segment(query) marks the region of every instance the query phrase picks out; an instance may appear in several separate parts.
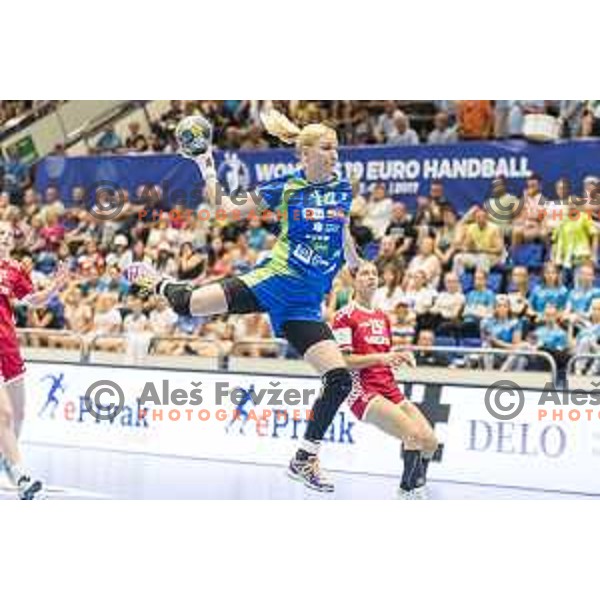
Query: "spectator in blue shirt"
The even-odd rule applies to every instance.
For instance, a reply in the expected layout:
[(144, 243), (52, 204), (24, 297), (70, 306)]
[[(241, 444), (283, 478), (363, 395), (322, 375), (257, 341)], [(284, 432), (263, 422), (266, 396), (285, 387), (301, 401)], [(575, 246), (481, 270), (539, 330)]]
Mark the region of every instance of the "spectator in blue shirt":
[(259, 251), (263, 250), (265, 247), (267, 235), (268, 235), (266, 231), (262, 226), (261, 219), (257, 216), (253, 216), (249, 221), (249, 228), (247, 234), (248, 245), (252, 250)]
[(487, 288), (487, 275), (484, 270), (479, 269), (475, 271), (474, 280), (474, 289), (467, 294), (465, 307), (463, 313), (463, 336), (468, 337), (478, 337), (480, 332), (480, 324), (482, 320), (492, 316), (495, 299), (494, 293)]
[(565, 309), (568, 295), (568, 291), (565, 286), (560, 283), (560, 274), (556, 265), (549, 261), (544, 267), (543, 282), (535, 287), (530, 297), (530, 305), (532, 309), (536, 314), (539, 320), (545, 312), (545, 309), (548, 304), (553, 304), (560, 313)]
[[(520, 320), (511, 316), (511, 306), (510, 301), (507, 295), (498, 295), (496, 298), (493, 316), (483, 319), (481, 323), (481, 330), (482, 338), (487, 346), (507, 350), (517, 350), (523, 347), (528, 347), (528, 344), (524, 343), (522, 337), (522, 328)], [(505, 362), (503, 357), (496, 356), (492, 364), (496, 366), (503, 363), (502, 370), (507, 370), (511, 369), (522, 370), (526, 367), (526, 358), (523, 356), (511, 356)]]
[(585, 359), (577, 360), (575, 364), (575, 370), (576, 374), (581, 375), (585, 373), (593, 375), (600, 375), (600, 298), (595, 298), (591, 304), (591, 317), (582, 321), (582, 327), (574, 340), (575, 352), (577, 355), (590, 354), (597, 354), (599, 358), (592, 361)]
[(594, 286), (595, 272), (593, 265), (587, 264), (579, 268), (579, 273), (576, 279), (576, 288), (569, 291), (567, 299), (566, 308), (564, 316), (564, 320), (572, 324), (580, 323), (589, 316), (589, 314), (593, 300), (600, 297), (600, 289)]
[(533, 333), (533, 343), (537, 349), (550, 353), (554, 358), (560, 371), (563, 370), (569, 357), (568, 353), (569, 347), (569, 342), (567, 332), (561, 328), (558, 322), (559, 312), (558, 308), (553, 303), (546, 303), (543, 315), (544, 324), (536, 328)]

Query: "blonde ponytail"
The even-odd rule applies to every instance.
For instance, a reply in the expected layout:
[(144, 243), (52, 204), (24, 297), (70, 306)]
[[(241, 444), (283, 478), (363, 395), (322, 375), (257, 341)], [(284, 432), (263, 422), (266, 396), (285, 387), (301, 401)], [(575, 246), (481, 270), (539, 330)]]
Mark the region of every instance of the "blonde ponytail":
[(336, 135), (335, 130), (323, 124), (311, 124), (307, 125), (301, 129), (296, 125), (282, 113), (274, 108), (271, 108), (262, 112), (260, 116), (263, 124), (268, 133), (288, 144), (295, 144), (298, 149), (305, 147), (314, 146), (323, 135)]
[(296, 143), (301, 133), (301, 129), (291, 121), (282, 113), (275, 109), (271, 108), (272, 109), (262, 112), (260, 116), (263, 124), (268, 133), (279, 139), (285, 143), (290, 144)]

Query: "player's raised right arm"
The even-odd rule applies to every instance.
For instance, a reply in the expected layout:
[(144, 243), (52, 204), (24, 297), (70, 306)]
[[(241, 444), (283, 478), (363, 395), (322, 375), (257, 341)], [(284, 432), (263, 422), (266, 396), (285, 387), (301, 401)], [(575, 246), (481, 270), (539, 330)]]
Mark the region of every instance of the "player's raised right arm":
[(234, 214), (240, 218), (244, 218), (261, 207), (262, 201), (260, 194), (256, 191), (242, 193), (233, 198), (223, 192), (225, 191), (218, 180), (215, 164), (211, 148), (208, 151), (194, 159), (201, 173), (206, 184), (207, 197), (211, 205), (227, 214)]

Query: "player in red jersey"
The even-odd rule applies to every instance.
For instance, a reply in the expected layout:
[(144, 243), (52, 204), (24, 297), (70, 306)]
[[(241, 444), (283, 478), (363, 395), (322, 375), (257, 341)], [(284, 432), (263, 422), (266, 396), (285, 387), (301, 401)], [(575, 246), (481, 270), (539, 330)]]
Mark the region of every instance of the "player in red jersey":
[(69, 278), (66, 270), (62, 268), (55, 275), (52, 286), (42, 292), (34, 293), (30, 276), (18, 262), (9, 258), (14, 244), (14, 235), (12, 225), (5, 221), (0, 221), (0, 472), (4, 467), (10, 479), (17, 486), (19, 498), (30, 501), (42, 488), (42, 482), (31, 477), (22, 464), (18, 444), (18, 437), (23, 419), (25, 399), (24, 377), (25, 369), (19, 348), (14, 322), (12, 303), (16, 300), (26, 302), (34, 306), (44, 305), (51, 295), (60, 290)]
[(427, 465), (437, 447), (438, 443), (432, 427), (417, 407), (405, 398), (395, 382), (393, 368), (403, 364), (415, 364), (411, 353), (392, 352), (391, 324), (387, 314), (380, 310), (372, 308), (372, 299), (378, 285), (378, 274), (374, 263), (363, 262), (355, 273), (353, 301), (335, 314), (333, 325), (333, 331), (346, 359), (348, 367), (352, 370), (353, 388), (347, 399), (353, 413), (358, 419), (375, 425), (385, 432), (401, 440), (404, 445), (404, 470), (399, 491), (400, 498), (419, 499), (426, 497), (424, 489)]

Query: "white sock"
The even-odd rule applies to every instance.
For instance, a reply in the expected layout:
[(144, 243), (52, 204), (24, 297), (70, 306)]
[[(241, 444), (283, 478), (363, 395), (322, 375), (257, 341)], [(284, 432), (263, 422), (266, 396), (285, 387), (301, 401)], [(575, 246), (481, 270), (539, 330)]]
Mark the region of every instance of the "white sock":
[(306, 440), (305, 439), (300, 442), (299, 448), (309, 453), (314, 455), (318, 454), (320, 446), (320, 442), (316, 441)]
[(5, 460), (4, 462), (8, 476), (10, 480), (14, 485), (18, 485), (19, 481), (24, 477), (29, 477), (29, 473), (25, 468), (18, 464), (12, 464)]

